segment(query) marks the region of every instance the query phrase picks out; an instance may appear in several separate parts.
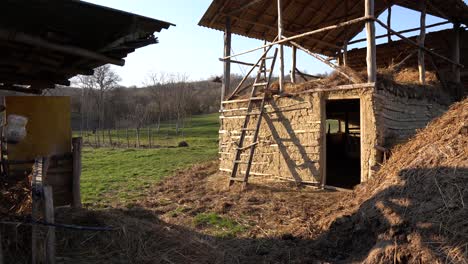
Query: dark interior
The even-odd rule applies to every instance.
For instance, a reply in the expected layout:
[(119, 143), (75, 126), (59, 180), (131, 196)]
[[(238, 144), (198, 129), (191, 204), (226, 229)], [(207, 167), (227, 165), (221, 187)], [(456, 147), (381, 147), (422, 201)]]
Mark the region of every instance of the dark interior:
[(326, 174), (326, 185), (344, 188), (351, 188), (360, 183), (360, 140), (361, 136), (360, 115), (360, 103), (359, 99), (347, 99), (345, 100), (330, 100), (326, 102), (326, 116), (327, 122), (326, 151), (327, 155)]

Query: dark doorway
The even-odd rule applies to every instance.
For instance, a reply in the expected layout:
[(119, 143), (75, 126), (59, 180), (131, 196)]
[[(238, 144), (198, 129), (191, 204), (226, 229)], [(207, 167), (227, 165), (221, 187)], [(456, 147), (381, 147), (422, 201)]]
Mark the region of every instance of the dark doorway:
[(343, 100), (330, 100), (326, 102), (326, 117), (327, 121), (326, 142), (326, 185), (344, 188), (351, 188), (360, 183), (360, 160), (361, 146), (360, 142), (361, 138), (360, 113), (360, 103), (359, 99), (345, 99)]

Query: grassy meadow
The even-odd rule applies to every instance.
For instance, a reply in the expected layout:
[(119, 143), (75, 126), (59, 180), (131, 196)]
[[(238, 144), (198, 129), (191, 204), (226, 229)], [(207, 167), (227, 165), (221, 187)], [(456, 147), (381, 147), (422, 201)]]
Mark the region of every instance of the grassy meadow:
[[(126, 148), (100, 148), (84, 147), (83, 152), (83, 167), (81, 185), (82, 194), (84, 203), (92, 207), (103, 207), (115, 205), (129, 205), (144, 195), (147, 189), (165, 177), (172, 175), (175, 171), (189, 167), (194, 164), (213, 159), (217, 156), (218, 146), (218, 135), (219, 123), (218, 114), (194, 116), (191, 120), (190, 125), (184, 128), (183, 135), (176, 136), (174, 125), (170, 123), (162, 124), (160, 132), (153, 137), (153, 143), (163, 147), (147, 149)], [(165, 146), (176, 146), (179, 141), (186, 141), (190, 147), (164, 147)], [(122, 131), (115, 131), (112, 133), (122, 133)]]

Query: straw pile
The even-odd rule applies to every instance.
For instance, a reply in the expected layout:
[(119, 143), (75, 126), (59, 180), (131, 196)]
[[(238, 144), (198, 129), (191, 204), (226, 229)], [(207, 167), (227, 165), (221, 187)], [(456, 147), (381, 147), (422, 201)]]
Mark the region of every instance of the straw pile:
[(468, 263), (468, 229), (468, 98), (462, 102), (456, 104), (444, 115), (432, 123), (407, 143), (394, 150), (393, 156), (381, 169), (373, 181), (358, 188), (351, 202), (343, 203), (340, 208), (346, 208), (338, 219), (334, 214), (326, 220), (334, 223), (325, 227), (329, 231), (323, 240), (325, 244), (332, 245), (342, 252), (347, 251), (354, 256), (361, 256), (359, 260), (368, 263)]
[(25, 180), (14, 183), (11, 183), (0, 181), (0, 218), (4, 219), (7, 218), (12, 218), (26, 215), (26, 214), (30, 213), (31, 207), (30, 183), (29, 179), (23, 179)]

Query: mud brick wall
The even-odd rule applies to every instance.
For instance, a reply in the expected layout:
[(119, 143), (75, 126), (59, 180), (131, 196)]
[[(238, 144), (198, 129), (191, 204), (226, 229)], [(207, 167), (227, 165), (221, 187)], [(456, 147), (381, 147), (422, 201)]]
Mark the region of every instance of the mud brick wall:
[(425, 127), (431, 121), (445, 112), (448, 108), (448, 106), (429, 99), (421, 99), (409, 98), (403, 95), (398, 96), (385, 91), (378, 91), (374, 96), (375, 100), (376, 116), (380, 141), (383, 147), (390, 148), (406, 141), (411, 137), (416, 134), (417, 130)]
[[(320, 98), (316, 93), (298, 96), (269, 99), (266, 105), (259, 135), (258, 144), (255, 153), (249, 181), (262, 181), (274, 179), (293, 180), (303, 182), (316, 183), (320, 182), (320, 168), (319, 164), (320, 154), (321, 113), (320, 108)], [(247, 102), (225, 103), (221, 119), (220, 140), (220, 171), (231, 172), (235, 154), (236, 144), (239, 139), (247, 108)], [(253, 139), (253, 131), (248, 131), (244, 146), (251, 144)], [(254, 128), (258, 117), (253, 115), (250, 122), (249, 128)], [(242, 155), (242, 160), (247, 162), (249, 151), (245, 150)], [(240, 164), (240, 170), (245, 171), (246, 164)], [(259, 111), (258, 107), (253, 111)]]

